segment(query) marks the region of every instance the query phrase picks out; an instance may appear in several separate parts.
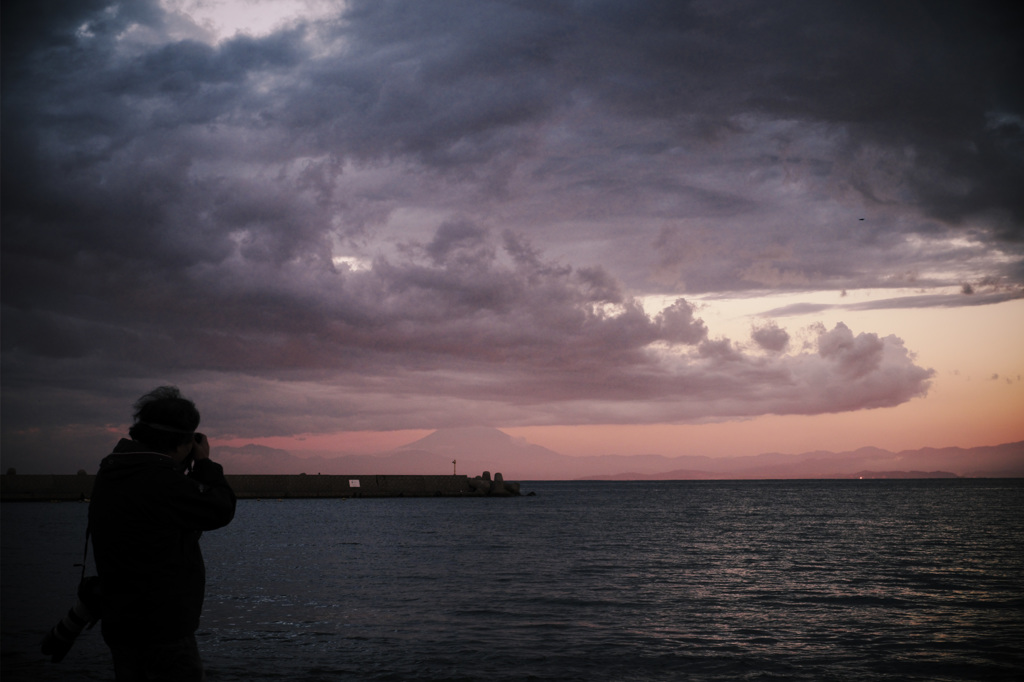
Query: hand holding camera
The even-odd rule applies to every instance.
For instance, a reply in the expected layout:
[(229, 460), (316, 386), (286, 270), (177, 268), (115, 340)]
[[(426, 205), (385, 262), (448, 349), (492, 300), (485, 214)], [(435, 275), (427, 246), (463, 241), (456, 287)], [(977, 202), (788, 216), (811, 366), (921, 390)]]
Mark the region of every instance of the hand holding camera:
[(209, 459), (210, 453), (210, 444), (205, 434), (197, 432), (194, 435), (195, 442), (191, 452), (192, 459), (198, 461), (198, 460)]

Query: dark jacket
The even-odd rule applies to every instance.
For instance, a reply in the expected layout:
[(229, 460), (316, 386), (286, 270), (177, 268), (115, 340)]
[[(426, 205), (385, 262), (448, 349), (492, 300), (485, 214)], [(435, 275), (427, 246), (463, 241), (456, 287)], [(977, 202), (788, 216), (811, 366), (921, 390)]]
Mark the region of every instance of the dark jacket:
[(200, 532), (226, 526), (234, 516), (236, 500), (220, 465), (208, 460), (197, 461), (188, 477), (180, 472), (170, 457), (149, 451), (139, 442), (123, 439), (102, 462), (94, 484), (89, 510), (89, 522), (97, 570), (102, 584), (103, 602), (102, 627), (105, 640), (129, 644), (158, 638), (169, 639), (194, 634), (199, 624), (205, 589), (205, 568), (199, 545)]

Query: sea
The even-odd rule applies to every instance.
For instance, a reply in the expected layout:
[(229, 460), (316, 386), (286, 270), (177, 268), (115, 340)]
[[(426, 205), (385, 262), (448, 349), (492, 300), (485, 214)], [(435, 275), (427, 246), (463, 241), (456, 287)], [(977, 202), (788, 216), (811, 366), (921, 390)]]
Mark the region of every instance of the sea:
[[(929, 480), (522, 482), (523, 497), (275, 500), (240, 500), (234, 523), (202, 537), (208, 573), (207, 598), (198, 639), (210, 681), (552, 681), (919, 680), (1024, 680), (1024, 480), (934, 479)], [(86, 503), (3, 503), (2, 508), (2, 680), (112, 680), (112, 667), (98, 628), (84, 631), (64, 661), (55, 664), (39, 654), (38, 643), (73, 603), (84, 541)]]

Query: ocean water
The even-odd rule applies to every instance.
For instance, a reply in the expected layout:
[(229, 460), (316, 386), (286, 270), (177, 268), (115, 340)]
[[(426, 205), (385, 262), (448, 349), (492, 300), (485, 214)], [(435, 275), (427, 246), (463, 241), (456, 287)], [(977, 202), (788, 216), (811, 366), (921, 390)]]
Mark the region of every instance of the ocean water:
[[(558, 680), (1024, 680), (1024, 480), (669, 482), (525, 482), (537, 496), (507, 499), (241, 500), (234, 524), (203, 536), (208, 572), (207, 601), (199, 638), (210, 682), (262, 680), (330, 681), (353, 680)], [(84, 632), (63, 663), (50, 663), (38, 654), (37, 643), (73, 602), (86, 518), (85, 504), (10, 503), (2, 505), (2, 679), (11, 680), (109, 680), (113, 676), (98, 629)]]

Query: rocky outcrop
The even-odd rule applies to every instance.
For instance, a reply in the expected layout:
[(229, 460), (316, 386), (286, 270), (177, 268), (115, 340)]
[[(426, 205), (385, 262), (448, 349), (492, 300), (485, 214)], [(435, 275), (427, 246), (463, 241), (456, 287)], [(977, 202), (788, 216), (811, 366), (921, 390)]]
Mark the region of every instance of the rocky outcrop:
[(502, 497), (517, 496), (521, 494), (519, 482), (505, 482), (501, 473), (495, 473), (493, 481), (490, 472), (485, 471), (482, 475), (469, 480), (470, 485), (476, 494), (482, 495)]

